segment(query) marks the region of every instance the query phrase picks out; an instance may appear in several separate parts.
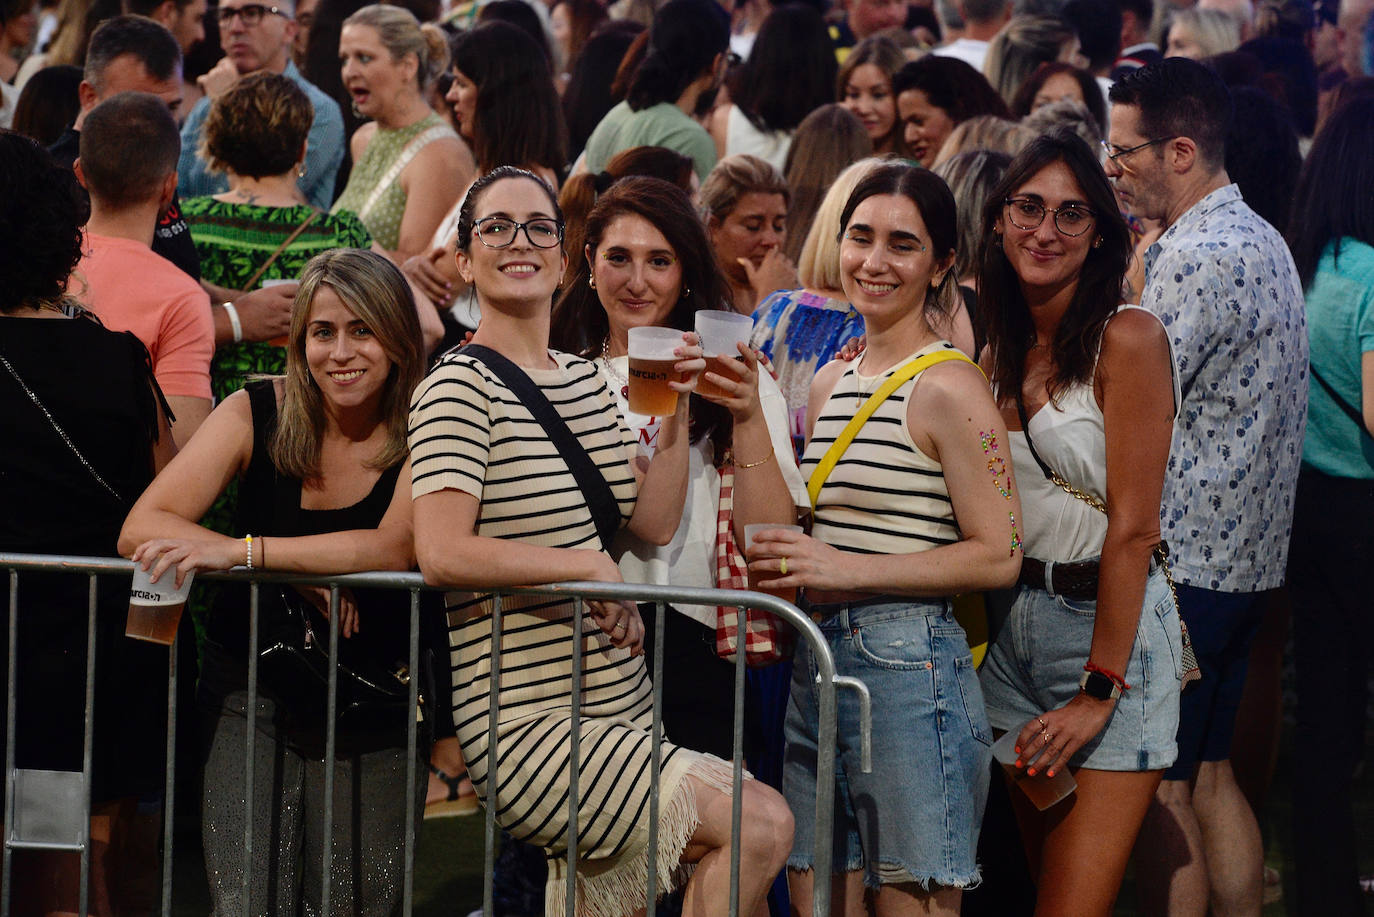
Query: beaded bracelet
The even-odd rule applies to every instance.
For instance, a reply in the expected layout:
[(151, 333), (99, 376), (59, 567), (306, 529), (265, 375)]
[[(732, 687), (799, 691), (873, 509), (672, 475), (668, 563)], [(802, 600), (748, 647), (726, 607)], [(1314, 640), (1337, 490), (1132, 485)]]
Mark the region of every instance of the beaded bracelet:
[(1097, 665), (1090, 661), (1084, 665), (1084, 671), (1096, 673), (1106, 677), (1114, 683), (1123, 692), (1133, 687), (1127, 683), (1123, 677), (1111, 671)]
[(254, 569), (252, 546), (253, 537), (250, 533), (244, 536), (246, 559), (246, 566), (250, 571)]

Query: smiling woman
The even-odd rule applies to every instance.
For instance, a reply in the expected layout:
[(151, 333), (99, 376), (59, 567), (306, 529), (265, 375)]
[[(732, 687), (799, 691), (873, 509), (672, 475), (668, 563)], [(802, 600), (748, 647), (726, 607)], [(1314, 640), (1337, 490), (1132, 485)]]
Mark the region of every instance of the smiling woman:
[(374, 119), (356, 132), (350, 145), (355, 163), (346, 188), (332, 209), (355, 211), (380, 247), (399, 263), (425, 250), (445, 213), (456, 203), (473, 172), (471, 158), (455, 134), (429, 106), (424, 94), (448, 63), (447, 41), (436, 25), (420, 25), (412, 14), (400, 7), (375, 5), (359, 10), (344, 22), (339, 48), (343, 83), (357, 114)]
[[(255, 382), (224, 400), (131, 510), (120, 535), (119, 549), (160, 578), (236, 566), (318, 574), (411, 569), (414, 565), (405, 417), (408, 398), (422, 372), (420, 327), (408, 287), (398, 269), (375, 252), (338, 250), (315, 257), (304, 269), (292, 314), (285, 377)], [(302, 714), (302, 698), (263, 681), (251, 727), (246, 712), (249, 595), (245, 584), (222, 588), (206, 625), (199, 700), (212, 714), (207, 732), (203, 805), (205, 853), (216, 914), (244, 911), (242, 843), (222, 826), (241, 823), (246, 792), (243, 751), (247, 728), (257, 732), (253, 805), (256, 842), (249, 878), (253, 903), (265, 914), (319, 910), (320, 884), (301, 878), (325, 853), (318, 847), (324, 800), (323, 722)], [(359, 913), (389, 913), (399, 905), (403, 875), (394, 851), (403, 847), (406, 807), (421, 808), (420, 788), (407, 785), (406, 717), (365, 730), (339, 729), (338, 786), (351, 788), (342, 804), (336, 795), (331, 874), (335, 900), (356, 902)], [(408, 656), (406, 598), (343, 590), (339, 607), (340, 656), (388, 670)], [(314, 621), (315, 633), (327, 632), (328, 593), (265, 590), (261, 649), (281, 637), (272, 611), (293, 606)], [(217, 534), (195, 523), (224, 488), (238, 478), (237, 537)], [(419, 774), (424, 774), (430, 724), (425, 722), (417, 753)]]

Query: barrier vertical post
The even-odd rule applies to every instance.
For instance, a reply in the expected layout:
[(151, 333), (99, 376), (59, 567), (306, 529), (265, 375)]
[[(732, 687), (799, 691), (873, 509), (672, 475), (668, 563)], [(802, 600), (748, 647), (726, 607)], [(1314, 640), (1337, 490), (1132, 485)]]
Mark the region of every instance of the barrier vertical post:
[(495, 826), (496, 792), (498, 784), (498, 736), (500, 677), (502, 657), (503, 614), (502, 597), (496, 593), (492, 598), (492, 652), (489, 677), (488, 740), (486, 753), (487, 765), (485, 784), (485, 809), (484, 846), (485, 866), (483, 890), (483, 917), (495, 917), (493, 880), (495, 860), (496, 830)]
[[(405, 833), (403, 869), (403, 898), (402, 913), (409, 916), (413, 910), (413, 893), (416, 825), (415, 820), (415, 801), (410, 795), (417, 792), (417, 763), (419, 682), (420, 680), (419, 656), (420, 592), (413, 588), (410, 593), (409, 704), (410, 715), (407, 727), (407, 765), (406, 772), (407, 802), (405, 814)], [(438, 706), (437, 698), (429, 697), (431, 727)]]
[(162, 917), (171, 917), (172, 880), (173, 876), (173, 844), (177, 702), (176, 689), (178, 640), (174, 637), (172, 645), (168, 649), (169, 654), (168, 673), (168, 703), (166, 757), (166, 776), (164, 785), (163, 824)]
[(17, 676), (17, 609), (19, 574), (18, 569), (11, 569), (9, 580), (9, 599), (7, 681), (5, 769), (4, 782), (5, 789), (3, 859), (0, 869), (0, 917), (9, 917), (12, 893), (11, 873), (13, 852), (9, 844), (13, 826), (14, 813), (13, 808)]
[(660, 601), (655, 603), (655, 620), (652, 675), (653, 697), (651, 736), (651, 764), (650, 817), (648, 841), (648, 878), (646, 894), (646, 913), (654, 912), (657, 897), (658, 879), (657, 875), (658, 829), (661, 807), (661, 790), (660, 785), (662, 761), (661, 747), (663, 739), (662, 717), (663, 691), (662, 675), (666, 620), (666, 604)]

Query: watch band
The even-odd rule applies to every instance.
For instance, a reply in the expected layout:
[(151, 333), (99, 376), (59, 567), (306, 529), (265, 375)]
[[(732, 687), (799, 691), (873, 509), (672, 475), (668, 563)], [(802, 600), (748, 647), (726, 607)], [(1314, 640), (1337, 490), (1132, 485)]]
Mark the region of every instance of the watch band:
[(1121, 689), (1112, 679), (1096, 671), (1084, 671), (1080, 679), (1079, 686), (1083, 693), (1098, 700), (1117, 700), (1121, 694)]

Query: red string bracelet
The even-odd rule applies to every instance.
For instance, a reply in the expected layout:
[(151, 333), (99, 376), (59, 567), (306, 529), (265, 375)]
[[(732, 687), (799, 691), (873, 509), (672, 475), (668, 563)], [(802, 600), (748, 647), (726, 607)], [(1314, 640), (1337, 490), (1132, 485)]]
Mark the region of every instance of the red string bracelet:
[(1127, 683), (1123, 677), (1111, 671), (1097, 665), (1090, 661), (1084, 665), (1084, 671), (1093, 672), (1104, 676), (1111, 680), (1123, 692), (1133, 687)]

